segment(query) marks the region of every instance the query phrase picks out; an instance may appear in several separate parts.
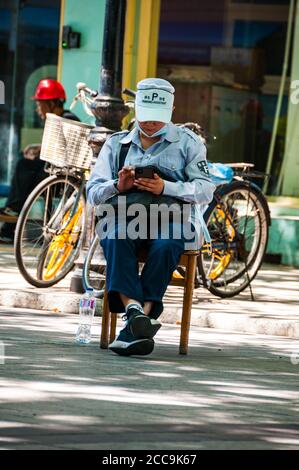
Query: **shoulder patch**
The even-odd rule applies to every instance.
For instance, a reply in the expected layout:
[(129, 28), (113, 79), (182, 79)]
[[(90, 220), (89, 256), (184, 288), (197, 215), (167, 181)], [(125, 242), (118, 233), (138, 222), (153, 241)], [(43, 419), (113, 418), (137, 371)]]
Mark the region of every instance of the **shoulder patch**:
[(208, 165), (206, 160), (202, 160), (198, 162), (197, 161), (197, 165), (200, 171), (201, 172), (208, 176), (209, 176), (209, 170)]

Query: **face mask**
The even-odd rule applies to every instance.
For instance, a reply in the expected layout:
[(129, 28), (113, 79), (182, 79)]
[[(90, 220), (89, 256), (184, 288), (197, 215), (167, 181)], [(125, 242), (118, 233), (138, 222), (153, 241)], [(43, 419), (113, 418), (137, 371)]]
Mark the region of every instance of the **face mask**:
[(136, 119), (135, 123), (135, 127), (144, 135), (149, 138), (152, 138), (164, 135), (166, 134), (168, 129), (168, 125), (166, 124), (158, 131), (151, 135), (146, 134), (146, 132), (140, 128), (138, 121)]

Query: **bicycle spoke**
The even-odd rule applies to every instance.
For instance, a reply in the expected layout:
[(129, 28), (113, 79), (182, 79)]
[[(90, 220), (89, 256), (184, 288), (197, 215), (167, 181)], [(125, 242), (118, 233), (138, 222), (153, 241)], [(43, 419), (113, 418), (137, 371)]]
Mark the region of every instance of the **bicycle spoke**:
[[(16, 257), (19, 268), (26, 280), (36, 286), (40, 287), (54, 284), (64, 277), (71, 268), (79, 252), (82, 230), (85, 224), (85, 201), (83, 195), (76, 199), (79, 189), (78, 183), (63, 176), (51, 177), (40, 184), (28, 199), (20, 216), (16, 231)], [(74, 211), (74, 216), (69, 216), (76, 200), (77, 205)]]
[(232, 188), (237, 188), (230, 191), (228, 186), (221, 197), (213, 207), (209, 216), (208, 225), (213, 243), (213, 256), (209, 257), (207, 249), (201, 250), (201, 263), (204, 277), (211, 291), (223, 297), (234, 295), (244, 289), (255, 275), (260, 264), (265, 249), (268, 233), (267, 219), (263, 205), (259, 199), (257, 191), (252, 189), (248, 183), (247, 182), (233, 183)]

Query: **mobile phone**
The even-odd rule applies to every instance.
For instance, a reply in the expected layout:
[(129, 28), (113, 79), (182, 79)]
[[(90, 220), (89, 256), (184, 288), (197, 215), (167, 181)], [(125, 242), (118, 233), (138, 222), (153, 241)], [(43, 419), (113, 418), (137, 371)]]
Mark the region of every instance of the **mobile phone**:
[(143, 167), (139, 166), (140, 167), (135, 167), (135, 179), (142, 178), (148, 178), (153, 179), (154, 177), (154, 173), (155, 173), (153, 168), (148, 166), (147, 167)]

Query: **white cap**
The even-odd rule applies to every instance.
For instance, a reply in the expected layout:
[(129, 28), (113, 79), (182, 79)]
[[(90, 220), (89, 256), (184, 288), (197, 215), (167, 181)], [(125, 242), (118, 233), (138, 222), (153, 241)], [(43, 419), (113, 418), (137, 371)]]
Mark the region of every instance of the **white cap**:
[(167, 123), (171, 122), (172, 110), (173, 112), (174, 92), (175, 90), (171, 83), (163, 79), (155, 78), (148, 78), (140, 81), (137, 85), (137, 90), (135, 104), (135, 111), (136, 119), (141, 122), (148, 121), (157, 121)]

